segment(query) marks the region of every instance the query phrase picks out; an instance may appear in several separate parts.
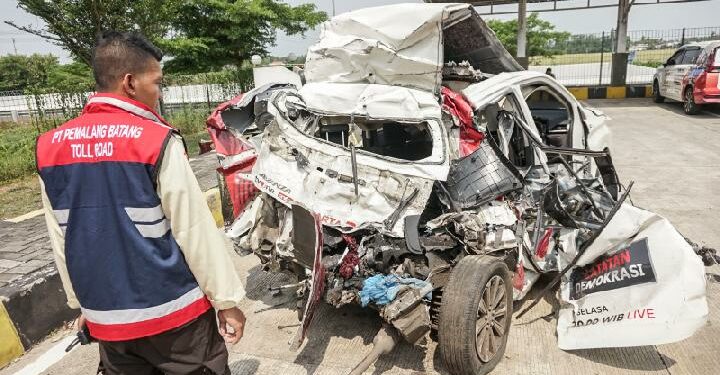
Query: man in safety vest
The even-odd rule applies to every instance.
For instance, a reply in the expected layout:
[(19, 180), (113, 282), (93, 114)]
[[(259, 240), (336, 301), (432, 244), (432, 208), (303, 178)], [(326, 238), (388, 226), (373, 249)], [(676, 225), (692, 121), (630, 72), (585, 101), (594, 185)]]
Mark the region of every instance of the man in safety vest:
[[(40, 136), (37, 141), (37, 161), (46, 220), (58, 270), (71, 308), (81, 308), (81, 321), (99, 342), (101, 362), (108, 374), (124, 374), (229, 374), (227, 349), (224, 342), (237, 343), (243, 335), (245, 318), (238, 306), (245, 293), (221, 234), (217, 229), (202, 192), (188, 162), (182, 138), (156, 111), (161, 94), (161, 52), (141, 36), (131, 33), (106, 32), (98, 40), (92, 61), (97, 93), (90, 97), (80, 116)], [(214, 311), (219, 319), (219, 333)]]

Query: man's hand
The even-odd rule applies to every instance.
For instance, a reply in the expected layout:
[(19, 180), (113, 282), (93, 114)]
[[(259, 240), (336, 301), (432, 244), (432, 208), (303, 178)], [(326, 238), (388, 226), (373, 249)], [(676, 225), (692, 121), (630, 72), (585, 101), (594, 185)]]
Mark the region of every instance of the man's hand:
[(86, 323), (86, 318), (81, 314), (77, 319), (76, 323), (76, 327), (78, 331), (82, 331)]
[(219, 322), (219, 332), (227, 343), (232, 344), (236, 344), (241, 339), (243, 335), (246, 318), (243, 312), (237, 307), (223, 310), (219, 310), (217, 314)]

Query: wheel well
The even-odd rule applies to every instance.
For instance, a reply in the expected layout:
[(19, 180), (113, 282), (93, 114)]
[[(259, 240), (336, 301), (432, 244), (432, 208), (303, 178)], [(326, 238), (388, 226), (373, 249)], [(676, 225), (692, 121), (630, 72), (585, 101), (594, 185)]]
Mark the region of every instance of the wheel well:
[(684, 95), (688, 90), (692, 90), (693, 86), (689, 84), (685, 86), (682, 92), (683, 92)]

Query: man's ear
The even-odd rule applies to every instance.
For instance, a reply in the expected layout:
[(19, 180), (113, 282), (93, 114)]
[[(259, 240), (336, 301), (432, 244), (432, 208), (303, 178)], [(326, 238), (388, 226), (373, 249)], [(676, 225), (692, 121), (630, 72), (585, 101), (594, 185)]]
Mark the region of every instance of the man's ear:
[(128, 73), (129, 74), (125, 74), (123, 78), (122, 85), (123, 90), (128, 97), (133, 98), (134, 98), (136, 93), (136, 89), (135, 84), (136, 84), (135, 79), (133, 75)]

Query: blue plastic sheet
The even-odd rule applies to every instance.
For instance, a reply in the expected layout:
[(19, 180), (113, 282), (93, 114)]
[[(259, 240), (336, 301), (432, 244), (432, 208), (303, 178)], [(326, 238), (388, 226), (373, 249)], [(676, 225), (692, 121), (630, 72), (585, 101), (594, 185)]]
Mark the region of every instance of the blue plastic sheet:
[[(408, 285), (414, 288), (421, 289), (430, 285), (428, 282), (414, 278), (405, 278), (394, 275), (375, 275), (363, 281), (363, 288), (360, 292), (361, 306), (366, 307), (371, 301), (380, 307), (386, 305), (395, 299), (401, 286)], [(424, 296), (429, 299), (431, 298), (431, 291)]]

